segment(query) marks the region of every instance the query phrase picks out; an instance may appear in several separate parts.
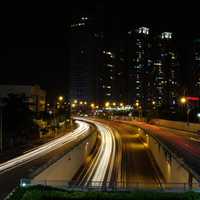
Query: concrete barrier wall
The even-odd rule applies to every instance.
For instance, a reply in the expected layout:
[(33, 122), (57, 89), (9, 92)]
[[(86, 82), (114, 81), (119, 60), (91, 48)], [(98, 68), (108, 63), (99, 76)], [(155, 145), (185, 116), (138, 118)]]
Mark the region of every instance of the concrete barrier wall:
[(66, 182), (71, 180), (77, 172), (84, 162), (86, 158), (91, 152), (96, 142), (97, 136), (97, 132), (95, 132), (92, 134), (84, 140), (78, 145), (76, 146), (64, 156), (56, 162), (37, 175), (33, 178), (33, 183), (34, 181), (38, 182), (44, 180), (48, 184), (52, 182), (50, 181), (53, 181), (53, 185), (55, 185), (57, 180), (59, 185), (59, 181), (66, 181)]
[(150, 121), (153, 123), (153, 124), (162, 126), (172, 128), (183, 130), (187, 131), (196, 132), (199, 130), (200, 130), (200, 124), (196, 123), (189, 123), (189, 127), (186, 122), (174, 121), (159, 119), (154, 119)]
[[(156, 162), (156, 163), (160, 170), (164, 178), (166, 183), (188, 183), (189, 179), (189, 175), (192, 175), (180, 164), (179, 164), (177, 160), (173, 158), (171, 154), (160, 145), (154, 138), (147, 134), (142, 130), (140, 128), (140, 135), (148, 148), (149, 148)], [(197, 183), (197, 182), (193, 177), (193, 183)]]

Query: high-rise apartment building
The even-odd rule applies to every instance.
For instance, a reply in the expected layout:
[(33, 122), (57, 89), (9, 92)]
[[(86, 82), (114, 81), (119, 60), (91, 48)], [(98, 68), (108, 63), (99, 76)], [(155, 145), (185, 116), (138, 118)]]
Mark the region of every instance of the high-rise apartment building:
[(180, 68), (175, 47), (174, 44), (174, 37), (172, 33), (170, 32), (162, 32), (161, 35), (154, 40), (154, 47), (152, 51), (153, 55), (153, 66), (151, 74), (152, 88), (153, 100), (155, 104), (158, 109), (165, 110), (169, 109), (170, 112), (173, 113), (176, 111), (179, 96), (178, 95), (180, 83)]

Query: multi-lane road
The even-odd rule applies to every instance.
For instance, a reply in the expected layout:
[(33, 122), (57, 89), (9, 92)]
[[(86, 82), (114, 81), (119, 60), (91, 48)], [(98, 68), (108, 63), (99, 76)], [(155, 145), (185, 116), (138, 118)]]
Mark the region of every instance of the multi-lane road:
[(145, 145), (141, 139), (139, 138), (138, 129), (129, 125), (118, 123), (113, 121), (97, 120), (93, 120), (95, 119), (89, 121), (96, 125), (98, 129), (101, 136), (101, 144), (98, 152), (95, 151), (95, 156), (91, 161), (89, 166), (87, 162), (87, 171), (83, 167), (85, 175), (81, 176), (84, 183), (92, 182), (92, 184), (100, 184), (103, 182), (111, 185), (116, 183), (118, 186), (129, 187), (134, 187), (136, 183), (138, 185), (139, 183), (141, 187), (159, 187), (162, 177), (149, 150)]
[(194, 134), (189, 134), (179, 131), (174, 132), (168, 129), (150, 125), (144, 123), (121, 121), (108, 121), (100, 119), (84, 119), (84, 118), (77, 121), (79, 127), (75, 130), (63, 136), (27, 152), (22, 155), (3, 163), (0, 163), (0, 200), (17, 185), (22, 177), (26, 177), (50, 160), (53, 157), (58, 157), (64, 155), (67, 149), (78, 143), (79, 141), (90, 133), (90, 123), (96, 126), (98, 133), (98, 137), (96, 145), (84, 164), (73, 179), (80, 185), (86, 185), (91, 184), (94, 186), (100, 186), (104, 185), (108, 186), (137, 187), (147, 188), (150, 187), (160, 187), (160, 185), (164, 180), (148, 147), (140, 137), (137, 126), (150, 130), (155, 136), (167, 144), (168, 144), (171, 149), (191, 158), (188, 162), (190, 162), (198, 166), (200, 151), (198, 138)]
[(18, 185), (21, 178), (26, 177), (27, 177), (36, 170), (43, 165), (53, 158), (59, 157), (65, 153), (67, 149), (71, 148), (74, 144), (89, 134), (90, 130), (90, 125), (84, 122), (77, 121), (78, 127), (78, 128), (71, 132), (70, 132), (63, 136), (59, 138), (45, 144), (29, 151), (30, 152), (24, 152), (24, 154), (8, 161), (0, 164), (0, 199), (2, 199), (14, 188)]
[(157, 138), (163, 143), (168, 146), (169, 149), (173, 152), (179, 157), (183, 159), (184, 163), (188, 165), (195, 172), (199, 175), (200, 175), (200, 136), (195, 133), (191, 133), (186, 131), (177, 130), (169, 128), (157, 126), (155, 125), (151, 125), (144, 122), (132, 121), (122, 121), (120, 122), (125, 123), (133, 126), (137, 126), (147, 130), (150, 133)]

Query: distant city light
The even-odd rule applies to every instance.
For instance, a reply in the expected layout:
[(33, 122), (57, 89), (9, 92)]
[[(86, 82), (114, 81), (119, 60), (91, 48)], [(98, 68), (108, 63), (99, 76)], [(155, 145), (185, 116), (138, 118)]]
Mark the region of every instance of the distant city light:
[(60, 96), (58, 97), (59, 101), (63, 101), (64, 97), (62, 96)]
[(93, 104), (92, 102), (90, 106), (92, 107), (90, 108), (92, 108), (96, 107), (95, 106), (94, 102)]
[(180, 100), (182, 104), (185, 104), (187, 100), (185, 97), (182, 97)]
[(172, 33), (170, 32), (164, 32), (161, 34), (161, 38), (164, 39), (171, 39), (172, 37)]
[(149, 28), (145, 27), (140, 27), (139, 29), (138, 27), (138, 31), (137, 29), (138, 33), (140, 33), (148, 35), (149, 33)]
[(197, 117), (200, 118), (200, 113), (197, 113)]
[(109, 101), (108, 103), (107, 101), (105, 104), (105, 107), (109, 107), (110, 105)]
[(114, 101), (112, 105), (115, 106), (116, 106), (116, 103)]
[(49, 113), (51, 115), (54, 113), (50, 110)]
[(88, 20), (88, 17), (82, 17), (81, 20), (86, 21), (84, 20)]
[(72, 106), (72, 108), (75, 108), (76, 106), (77, 105), (73, 103)]

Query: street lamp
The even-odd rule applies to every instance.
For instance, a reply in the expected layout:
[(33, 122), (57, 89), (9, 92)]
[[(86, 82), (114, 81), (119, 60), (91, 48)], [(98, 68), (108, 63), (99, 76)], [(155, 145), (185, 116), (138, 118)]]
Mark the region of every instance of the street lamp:
[(63, 101), (64, 97), (63, 96), (59, 96), (58, 99), (59, 101)]
[(72, 102), (75, 104), (79, 103), (78, 102), (76, 99)]
[(87, 105), (87, 101), (86, 102), (85, 100), (84, 105)]
[(120, 103), (120, 106), (123, 107), (125, 105), (122, 103)]
[(77, 105), (73, 103), (71, 106), (73, 108), (77, 107), (75, 106)]
[(200, 113), (197, 113), (197, 116), (200, 123)]
[(110, 105), (110, 103), (108, 102), (107, 103), (106, 101), (105, 106), (107, 109)]
[(112, 105), (115, 106), (116, 106), (116, 103), (114, 101)]
[(181, 97), (180, 101), (182, 105), (183, 104), (186, 104), (187, 100), (185, 97)]
[(138, 115), (139, 119), (139, 121), (142, 116), (142, 107), (140, 105), (139, 101), (136, 101), (135, 105), (136, 105), (138, 111)]
[(79, 104), (82, 105), (83, 103), (81, 100)]
[(94, 103), (90, 103), (92, 104), (90, 105), (92, 109), (95, 108), (95, 104)]
[(181, 97), (180, 101), (181, 103), (181, 104), (185, 105), (186, 103), (187, 109), (186, 113), (187, 111), (187, 124), (189, 127), (189, 117), (190, 111), (191, 111), (187, 102), (187, 99), (185, 97)]

